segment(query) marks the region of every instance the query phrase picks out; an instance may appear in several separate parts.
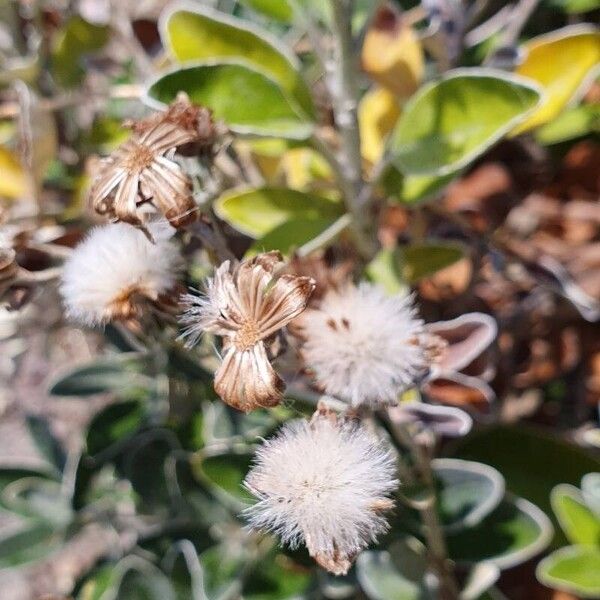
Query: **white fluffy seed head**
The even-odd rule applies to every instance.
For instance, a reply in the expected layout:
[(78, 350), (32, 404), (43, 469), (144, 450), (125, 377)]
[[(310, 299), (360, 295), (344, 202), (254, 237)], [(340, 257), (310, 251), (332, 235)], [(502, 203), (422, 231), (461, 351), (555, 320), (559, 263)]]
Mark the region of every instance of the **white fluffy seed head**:
[(255, 465), (246, 478), (246, 486), (258, 499), (258, 503), (246, 510), (250, 525), (254, 528), (273, 532), (293, 548), (302, 543), (306, 545), (310, 553), (322, 566), (338, 574), (346, 572), (357, 554), (387, 528), (387, 522), (380, 512), (391, 507), (392, 503), (387, 496), (397, 487), (395, 458), (388, 450), (361, 425), (320, 416), (311, 421), (299, 420), (287, 423), (276, 437), (267, 440), (257, 452)]
[(414, 385), (427, 373), (431, 360), (422, 319), (418, 318), (411, 295), (388, 296), (377, 286), (363, 282), (358, 287), (350, 285), (340, 290), (332, 290), (323, 299), (318, 309), (306, 311), (301, 319), (302, 333), (305, 340), (302, 350), (302, 355), (307, 366), (314, 374), (316, 381), (328, 394), (339, 398), (355, 406), (368, 403), (375, 404), (395, 402), (402, 392)]
[(170, 241), (173, 231), (166, 223), (161, 222), (149, 227), (156, 243), (150, 242), (142, 231), (123, 223), (117, 223), (95, 227), (75, 249), (64, 265), (60, 289), (68, 317), (84, 325), (95, 325), (105, 323), (116, 317), (122, 305), (135, 295), (155, 300), (174, 286), (181, 266), (181, 260), (177, 247)]

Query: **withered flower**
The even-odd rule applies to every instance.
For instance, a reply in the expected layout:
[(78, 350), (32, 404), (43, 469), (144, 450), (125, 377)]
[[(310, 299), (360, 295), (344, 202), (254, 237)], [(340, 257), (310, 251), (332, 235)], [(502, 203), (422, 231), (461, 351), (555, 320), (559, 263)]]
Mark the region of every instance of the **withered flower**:
[(102, 160), (98, 171), (94, 176), (90, 196), (91, 202), (95, 211), (112, 219), (129, 223), (145, 231), (143, 212), (149, 204), (162, 213), (174, 227), (181, 227), (196, 219), (197, 208), (192, 195), (192, 181), (174, 159), (175, 152), (186, 153), (211, 147), (215, 139), (215, 130), (209, 109), (192, 105), (186, 95), (182, 93), (165, 111), (128, 125), (133, 131), (132, 136), (111, 155)]
[(183, 299), (185, 310), (180, 320), (185, 328), (183, 335), (189, 345), (195, 344), (206, 330), (223, 338), (223, 360), (215, 375), (214, 389), (226, 403), (242, 411), (249, 411), (255, 408), (275, 406), (281, 401), (285, 383), (271, 366), (268, 351), (276, 334), (304, 310), (315, 285), (311, 278), (279, 273), (284, 265), (280, 252), (269, 252), (241, 262), (232, 269), (229, 261), (225, 261), (216, 271), (214, 277), (208, 280), (205, 295), (186, 294)]

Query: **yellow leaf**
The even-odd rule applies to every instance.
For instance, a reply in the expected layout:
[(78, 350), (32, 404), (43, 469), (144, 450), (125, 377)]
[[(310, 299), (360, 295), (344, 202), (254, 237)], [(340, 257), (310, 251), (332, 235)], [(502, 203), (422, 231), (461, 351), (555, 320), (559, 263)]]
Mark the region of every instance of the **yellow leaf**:
[(408, 98), (419, 86), (423, 78), (424, 68), (424, 59), (422, 47), (418, 38), (414, 31), (403, 19), (399, 12), (389, 6), (383, 6), (377, 12), (365, 37), (362, 50), (362, 66), (364, 70), (376, 82), (392, 91), (401, 98)]
[(523, 63), (517, 68), (516, 73), (534, 80), (541, 85), (545, 93), (538, 109), (523, 123), (513, 130), (513, 135), (532, 129), (555, 118), (575, 95), (586, 81), (592, 69), (600, 64), (600, 32), (588, 26), (572, 26), (533, 39), (524, 46), (526, 57)]
[(359, 104), (358, 113), (362, 155), (364, 159), (372, 164), (378, 161), (383, 154), (387, 137), (392, 130), (400, 114), (400, 109), (397, 98), (385, 88), (374, 88), (366, 93)]
[(328, 164), (320, 154), (309, 148), (302, 147), (288, 150), (282, 158), (280, 166), (285, 176), (285, 179), (288, 187), (298, 190), (307, 190), (317, 180), (324, 180), (329, 179), (331, 175), (331, 171)]
[(17, 157), (9, 150), (6, 147), (0, 146), (0, 197), (15, 199), (19, 199), (26, 195), (28, 183), (26, 175)]

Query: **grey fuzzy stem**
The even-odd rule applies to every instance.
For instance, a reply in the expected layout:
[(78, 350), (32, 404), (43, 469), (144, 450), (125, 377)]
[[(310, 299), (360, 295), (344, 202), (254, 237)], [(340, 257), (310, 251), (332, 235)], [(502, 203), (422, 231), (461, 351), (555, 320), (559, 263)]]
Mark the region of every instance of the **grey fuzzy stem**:
[(438, 597), (442, 600), (458, 600), (460, 596), (458, 586), (455, 579), (451, 563), (449, 559), (444, 535), (436, 507), (436, 496), (435, 483), (431, 463), (431, 457), (427, 447), (419, 444), (405, 426), (391, 423), (387, 417), (382, 417), (387, 424), (386, 428), (393, 436), (396, 443), (410, 452), (421, 482), (426, 486), (431, 501), (415, 507), (419, 512), (421, 517), (428, 556), (429, 567), (436, 576), (439, 584)]
[(347, 207), (353, 218), (352, 226), (359, 252), (365, 257), (370, 257), (374, 252), (374, 241), (368, 231), (367, 203), (359, 200), (363, 185), (361, 149), (357, 112), (358, 104), (358, 95), (356, 85), (358, 70), (351, 23), (355, 0), (331, 0), (333, 9), (332, 28), (334, 40), (334, 53), (336, 68), (330, 75), (330, 87), (336, 124), (341, 138), (341, 147), (338, 159), (342, 175), (340, 183)]

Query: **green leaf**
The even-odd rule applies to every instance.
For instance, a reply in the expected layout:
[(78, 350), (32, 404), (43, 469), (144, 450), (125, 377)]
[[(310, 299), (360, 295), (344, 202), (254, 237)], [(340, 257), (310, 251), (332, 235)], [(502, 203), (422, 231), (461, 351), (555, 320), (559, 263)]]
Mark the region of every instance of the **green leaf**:
[(152, 108), (162, 108), (163, 104), (173, 102), (178, 92), (183, 91), (187, 93), (192, 102), (203, 105), (211, 109), (215, 118), (223, 120), (234, 133), (261, 136), (283, 137), (293, 139), (306, 139), (312, 134), (313, 125), (294, 108), (278, 84), (267, 74), (248, 65), (238, 63), (221, 61), (220, 63), (204, 63), (180, 68), (162, 75), (150, 84), (145, 100)]
[(54, 76), (63, 86), (73, 87), (79, 83), (85, 74), (85, 70), (82, 61), (85, 55), (100, 50), (107, 42), (109, 38), (109, 28), (105, 26), (92, 24), (77, 15), (69, 19), (58, 35), (57, 41), (53, 49), (51, 63)]
[(246, 254), (246, 256), (252, 256), (265, 251), (278, 250), (284, 255), (288, 255), (302, 246), (312, 241), (324, 232), (338, 220), (334, 216), (329, 218), (305, 219), (291, 219), (277, 226), (262, 237), (254, 242)]
[(298, 569), (298, 565), (282, 554), (274, 554), (259, 563), (245, 583), (243, 590), (243, 599), (248, 600), (296, 600), (303, 597), (311, 580), (311, 573), (307, 570)]
[(461, 531), (463, 529), (476, 526), (494, 510), (498, 507), (505, 493), (505, 485), (503, 477), (497, 470), (482, 463), (452, 459), (438, 459), (433, 462), (434, 473), (441, 487), (438, 493), (438, 507), (443, 525), (448, 533)]
[(232, 227), (245, 234), (256, 238), (261, 237), (272, 231), (277, 227), (293, 219), (312, 220), (332, 219), (342, 214), (343, 207), (340, 203), (331, 201), (322, 197), (291, 189), (262, 187), (230, 191), (221, 196), (215, 203), (215, 210), (218, 216), (228, 222)]
[(598, 518), (600, 518), (600, 473), (596, 472), (594, 473), (589, 473), (582, 477), (581, 484), (581, 490), (583, 498), (587, 506), (595, 513)]
[(142, 372), (143, 366), (142, 362), (143, 356), (138, 353), (124, 353), (111, 356), (103, 357), (77, 368), (62, 376), (51, 385), (49, 393), (56, 396), (74, 396), (83, 397), (100, 393), (112, 392), (125, 393), (143, 388), (143, 379), (135, 376)]
[(600, 549), (587, 546), (571, 546), (557, 550), (542, 560), (537, 567), (536, 576), (542, 583), (554, 589), (565, 591), (576, 595), (580, 598), (600, 598)]
[(401, 253), (398, 249), (386, 248), (380, 251), (365, 268), (365, 273), (368, 279), (382, 287), (388, 294), (393, 295), (407, 292), (407, 286), (403, 278), (402, 270), (400, 266), (402, 261)]
[(402, 203), (410, 205), (428, 201), (437, 197), (452, 181), (458, 177), (459, 172), (453, 172), (442, 176), (414, 175), (408, 175), (403, 178), (400, 189), (397, 196)]
[(499, 140), (524, 118), (539, 102), (540, 94), (536, 87), (524, 79), (504, 74), (499, 71), (481, 69), (459, 70), (447, 73), (441, 80), (423, 86), (407, 103), (390, 140), (390, 147), (396, 163), (404, 175), (447, 175), (467, 165)]
[(44, 459), (55, 468), (58, 473), (62, 473), (66, 462), (66, 455), (60, 443), (56, 438), (51, 431), (47, 420), (37, 415), (27, 415), (27, 422), (28, 429), (36, 447)]
[(570, 484), (560, 484), (553, 489), (551, 495), (551, 503), (555, 514), (568, 540), (574, 544), (584, 544), (600, 546), (600, 519), (587, 507), (579, 490)]
[(585, 104), (565, 111), (553, 120), (536, 130), (535, 135), (537, 141), (542, 144), (549, 145), (560, 143), (588, 135), (592, 133), (600, 133), (600, 105), (596, 104)]
[(557, 485), (564, 482), (579, 485), (581, 478), (587, 473), (600, 470), (600, 461), (581, 448), (567, 442), (557, 436), (521, 426), (494, 426), (479, 430), (456, 442), (453, 450), (450, 454), (455, 457), (482, 462), (496, 468), (505, 478), (507, 488), (514, 493), (531, 501), (541, 508), (546, 514), (552, 514), (550, 499), (551, 490)]
[(46, 523), (34, 523), (26, 524), (23, 528), (16, 532), (0, 538), (0, 569), (16, 566), (44, 558), (59, 548), (62, 543), (62, 536), (55, 533), (55, 529)]
[(432, 275), (438, 271), (453, 264), (462, 258), (464, 254), (463, 250), (457, 245), (443, 244), (416, 244), (401, 248), (402, 264), (402, 272), (405, 279), (410, 283), (415, 283), (425, 277)]
[(600, 8), (600, 0), (547, 0), (550, 5), (571, 14), (579, 14), (592, 11)]
[(249, 7), (255, 11), (261, 13), (270, 18), (285, 23), (291, 23), (293, 16), (293, 11), (287, 0), (241, 0), (241, 3)]
[[(314, 110), (309, 90), (299, 72), (300, 64), (296, 57), (270, 33), (251, 23), (201, 5), (194, 6), (194, 10), (183, 10), (176, 4), (174, 9), (167, 11), (161, 21), (162, 38), (173, 56), (180, 62), (201, 61), (211, 60), (216, 63), (223, 61), (240, 61), (270, 77), (285, 93), (288, 98), (308, 116), (314, 117)], [(248, 99), (242, 96), (237, 99), (243, 103)]]
[(229, 496), (246, 503), (253, 501), (253, 497), (243, 486), (243, 481), (247, 474), (251, 466), (252, 456), (248, 454), (225, 454), (205, 458), (194, 466), (194, 472), (202, 479), (209, 482), (224, 492)]
[(360, 554), (356, 562), (356, 575), (362, 589), (370, 600), (425, 600), (431, 597), (424, 583), (423, 579), (426, 569), (426, 562), (423, 549), (418, 541), (413, 538), (406, 537), (396, 541), (388, 551), (365, 551)]
[(109, 405), (96, 415), (89, 424), (86, 440), (86, 448), (89, 455), (94, 457), (114, 444), (131, 436), (140, 429), (144, 421), (145, 413), (142, 403), (137, 401), (128, 401)]
[(553, 537), (553, 527), (547, 516), (536, 506), (521, 498), (511, 500), (507, 498), (485, 519), (477, 526), (447, 537), (449, 552), (452, 559), (460, 563), (477, 563), (487, 559), (501, 569), (509, 568), (527, 561), (541, 552), (547, 547)]

